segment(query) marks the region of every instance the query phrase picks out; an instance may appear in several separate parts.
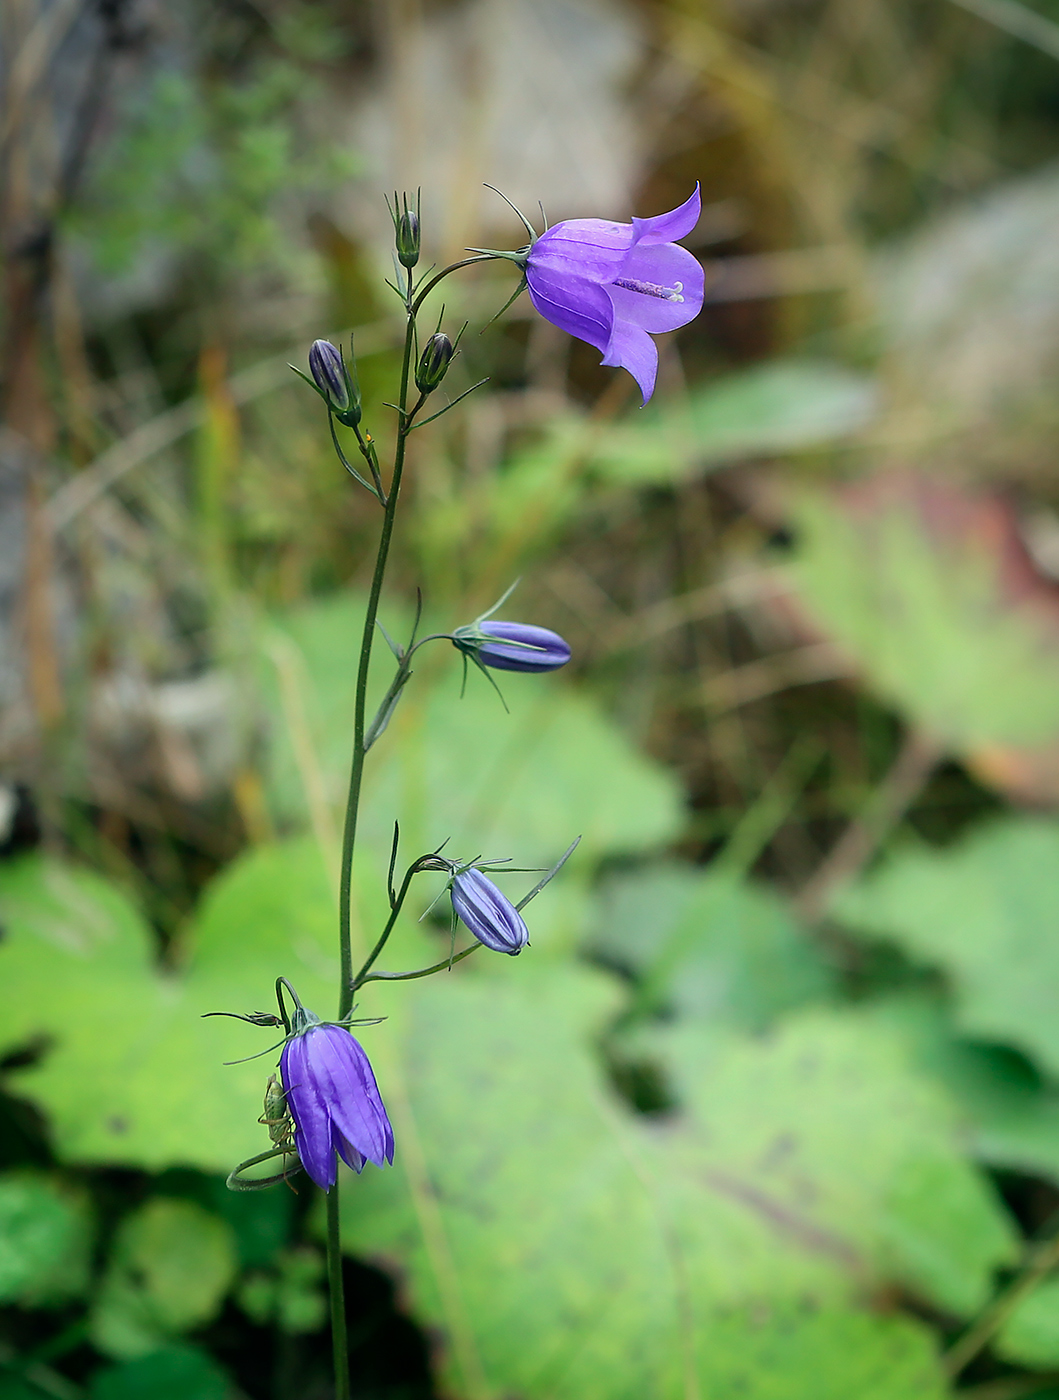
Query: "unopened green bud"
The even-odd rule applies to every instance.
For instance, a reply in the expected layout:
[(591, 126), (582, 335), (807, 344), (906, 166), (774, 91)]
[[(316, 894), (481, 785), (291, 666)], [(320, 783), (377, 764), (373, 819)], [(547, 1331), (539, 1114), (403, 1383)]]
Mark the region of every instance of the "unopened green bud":
[(455, 348), (449, 337), (444, 332), (437, 332), (430, 337), (420, 357), (415, 376), (415, 383), (422, 393), (430, 393), (439, 386), (446, 374), (454, 353)]
[(395, 223), (395, 236), (397, 255), (400, 262), (407, 269), (413, 269), (419, 260), (420, 250), (420, 223), (418, 215), (415, 211), (407, 208), (399, 215)]

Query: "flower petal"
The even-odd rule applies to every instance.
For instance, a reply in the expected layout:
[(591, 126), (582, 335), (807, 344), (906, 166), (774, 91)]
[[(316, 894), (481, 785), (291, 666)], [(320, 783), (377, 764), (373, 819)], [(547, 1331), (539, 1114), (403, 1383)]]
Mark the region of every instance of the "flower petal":
[(697, 224), (701, 211), (700, 189), (698, 183), (693, 193), (682, 205), (666, 213), (646, 218), (633, 218), (632, 222), (636, 244), (650, 245), (672, 242), (689, 234)]
[(311, 1041), (310, 1056), (321, 1096), (326, 1104), (331, 1121), (341, 1136), (360, 1154), (380, 1166), (393, 1160), (394, 1144), (392, 1130), (367, 1056), (360, 1044), (344, 1028), (333, 1025), (321, 1025), (308, 1030), (304, 1038)]
[(332, 1139), (332, 1127), (329, 1112), (318, 1090), (315, 1076), (310, 1065), (308, 1049), (308, 1034), (294, 1037), (286, 1042), (281, 1057), (281, 1073), (289, 1107), (295, 1123), (295, 1145), (304, 1168), (313, 1181), (324, 1190), (329, 1190), (336, 1178), (336, 1167)]
[(621, 366), (632, 374), (640, 388), (644, 405), (649, 400), (654, 390), (657, 371), (658, 355), (656, 346), (646, 331), (627, 321), (615, 320), (613, 331), (602, 364), (606, 366)]
[(634, 242), (633, 225), (595, 219), (566, 220), (551, 227), (530, 247), (527, 269), (548, 268), (565, 275), (571, 274), (602, 283), (609, 280)]
[(341, 1134), (335, 1132), (335, 1145), (338, 1152), (346, 1164), (359, 1174), (362, 1170), (366, 1160), (364, 1156), (355, 1149)]
[(692, 321), (701, 311), (704, 292), (704, 275), (702, 266), (690, 252), (673, 244), (646, 246), (640, 245), (632, 250), (621, 270), (620, 281), (640, 282), (646, 285), (671, 288), (681, 283), (681, 301), (672, 301), (612, 283), (606, 289), (614, 306), (615, 317), (652, 333), (671, 331)]
[(613, 317), (612, 303), (604, 288), (598, 284), (568, 273), (558, 273), (550, 269), (536, 269), (527, 267), (528, 291), (535, 309), (552, 324), (603, 351), (610, 339)]

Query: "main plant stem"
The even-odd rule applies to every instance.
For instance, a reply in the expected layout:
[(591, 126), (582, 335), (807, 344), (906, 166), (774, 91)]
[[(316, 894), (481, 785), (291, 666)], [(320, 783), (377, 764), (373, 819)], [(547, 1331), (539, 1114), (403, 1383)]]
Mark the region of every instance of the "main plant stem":
[(362, 635), (355, 700), (353, 754), (343, 833), (340, 885), (340, 986), (338, 1020), (343, 1020), (351, 1011), (354, 997), (351, 939), (351, 889), (353, 856), (356, 837), (365, 754), (364, 742), (368, 678), (378, 610), (392, 535), (403, 470), (408, 429), (407, 398), (415, 324), (414, 311), (409, 305), (400, 388), (397, 439), (393, 471), (386, 499), (383, 522)]
[(339, 1182), (337, 1178), (327, 1195), (327, 1258), (335, 1382), (335, 1400), (350, 1400), (350, 1380), (347, 1341), (339, 1215)]
[[(343, 832), (339, 899), (340, 971), (338, 1022), (345, 1020), (351, 1012), (355, 990), (351, 941), (352, 870), (365, 756), (365, 727), (368, 680), (377, 616), (392, 537), (404, 466), (407, 438), (414, 417), (426, 396), (424, 392), (409, 413), (408, 393), (417, 314), (427, 294), (449, 273), (484, 258), (468, 259), (444, 269), (414, 295), (412, 273), (409, 269), (405, 298), (407, 320), (398, 405), (397, 437), (393, 470), (384, 502), (384, 515), (362, 634), (355, 697), (353, 753)], [(336, 1400), (350, 1400), (350, 1390), (339, 1217), (338, 1179), (327, 1194), (327, 1253)], [(396, 909), (360, 975), (365, 975), (385, 943), (396, 918)], [(371, 469), (378, 488), (375, 466)]]

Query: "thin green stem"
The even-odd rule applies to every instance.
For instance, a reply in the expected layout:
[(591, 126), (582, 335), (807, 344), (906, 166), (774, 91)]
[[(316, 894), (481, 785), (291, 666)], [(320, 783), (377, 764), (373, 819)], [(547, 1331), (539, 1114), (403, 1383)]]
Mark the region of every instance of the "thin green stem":
[(340, 986), (338, 1020), (344, 1019), (351, 1010), (354, 990), (350, 931), (351, 923), (351, 880), (365, 753), (365, 717), (369, 670), (379, 604), (392, 535), (404, 464), (407, 435), (407, 400), (415, 322), (414, 310), (410, 304), (405, 340), (399, 400), (399, 415), (394, 466), (387, 496), (382, 528), (363, 629), (355, 697), (353, 755), (343, 834), (340, 885)]
[(943, 1368), (949, 1376), (956, 1377), (993, 1338), (1023, 1299), (1029, 1295), (1059, 1263), (1059, 1222), (1052, 1221), (1052, 1229), (1057, 1232), (1037, 1246), (1029, 1255), (1023, 1269), (992, 1301), (942, 1358)]
[(456, 963), (463, 960), (483, 945), (479, 943), (474, 943), (460, 952), (429, 967), (406, 973), (372, 972), (365, 973), (360, 980), (366, 982), (377, 980), (395, 981), (404, 980), (415, 980), (447, 969)]
[(393, 905), (390, 916), (374, 947), (352, 982), (352, 993), (354, 993), (364, 981), (372, 966), (382, 951), (395, 924), (407, 895), (412, 879), (417, 872), (417, 867), (414, 863), (406, 873)]
[(410, 313), (413, 317), (417, 314), (425, 299), (438, 283), (451, 273), (462, 268), (486, 261), (496, 260), (498, 255), (489, 253), (462, 260), (448, 266), (428, 281), (416, 294), (414, 302), (410, 302)]
[(339, 1184), (337, 1179), (327, 1194), (327, 1259), (335, 1382), (335, 1400), (350, 1400), (350, 1378), (348, 1356), (339, 1217)]

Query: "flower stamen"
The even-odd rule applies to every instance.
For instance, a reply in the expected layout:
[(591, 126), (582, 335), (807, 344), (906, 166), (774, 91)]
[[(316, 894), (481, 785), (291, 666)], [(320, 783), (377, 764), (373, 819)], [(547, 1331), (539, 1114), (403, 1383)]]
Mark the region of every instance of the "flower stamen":
[(614, 285), (631, 291), (676, 303), (683, 303), (683, 284), (679, 282), (674, 283), (672, 287), (668, 287), (641, 281), (634, 279), (619, 278), (614, 280)]

